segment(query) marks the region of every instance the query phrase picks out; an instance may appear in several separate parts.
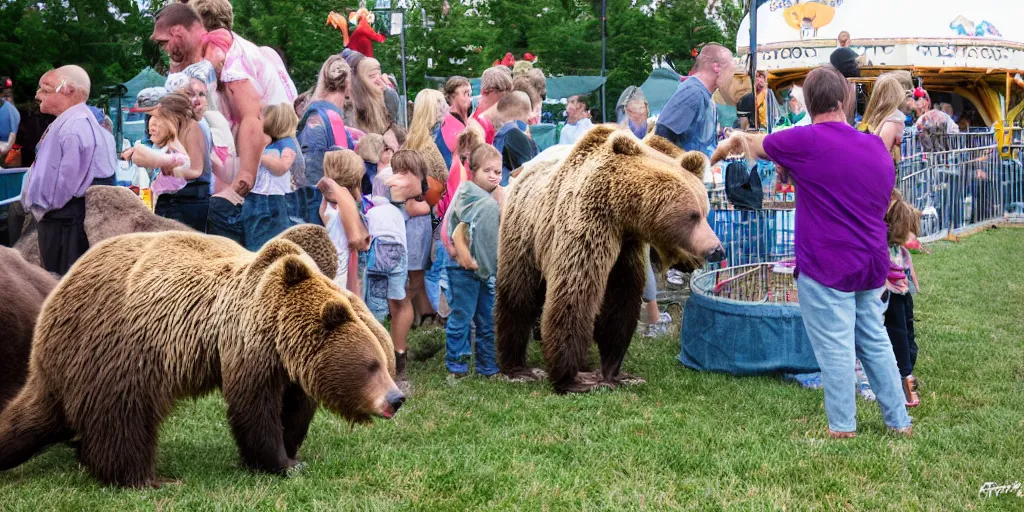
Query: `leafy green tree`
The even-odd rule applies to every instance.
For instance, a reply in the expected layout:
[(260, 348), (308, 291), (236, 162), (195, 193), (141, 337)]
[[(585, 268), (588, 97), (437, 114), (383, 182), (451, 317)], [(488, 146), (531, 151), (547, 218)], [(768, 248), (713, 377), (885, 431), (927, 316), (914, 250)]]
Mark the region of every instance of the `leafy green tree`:
[(8, 0), (0, 4), (0, 74), (11, 75), (15, 82), (15, 94), (19, 102), (31, 101), (40, 76), (47, 70), (66, 64), (81, 65), (89, 74), (93, 84), (93, 96), (99, 96), (103, 86), (119, 83), (131, 78), (157, 55), (157, 50), (148, 40), (152, 27), (152, 18), (133, 0)]

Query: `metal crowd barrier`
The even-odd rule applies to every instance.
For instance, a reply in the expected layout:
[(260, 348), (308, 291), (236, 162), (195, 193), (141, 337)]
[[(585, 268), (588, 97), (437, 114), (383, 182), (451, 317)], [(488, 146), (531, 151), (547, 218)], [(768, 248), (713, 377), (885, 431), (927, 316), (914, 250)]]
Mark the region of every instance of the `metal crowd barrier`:
[(1015, 156), (1010, 159), (1000, 158), (994, 131), (985, 131), (942, 135), (930, 137), (914, 132), (907, 132), (903, 137), (902, 158), (897, 174), (897, 185), (906, 200), (922, 212), (922, 228), (920, 239), (926, 241), (941, 239), (996, 223), (1024, 221), (1024, 165), (1022, 165), (1020, 140), (1016, 140)]
[[(902, 158), (897, 173), (896, 185), (906, 200), (922, 212), (922, 231), (919, 238), (926, 243), (1001, 222), (1024, 222), (1024, 146), (1019, 129), (1014, 132), (1010, 159), (1001, 158), (993, 130), (925, 137), (919, 136), (916, 130), (908, 129), (902, 140)], [(727, 259), (722, 263), (708, 264), (705, 270), (786, 260), (794, 257), (795, 194), (776, 186), (774, 165), (769, 162), (760, 162), (757, 168), (762, 181), (764, 208), (757, 210), (738, 210), (728, 201), (723, 185), (708, 191), (710, 204), (709, 223), (725, 247)]]
[(0, 207), (19, 201), (24, 175), (29, 169), (21, 166), (21, 168), (0, 168)]

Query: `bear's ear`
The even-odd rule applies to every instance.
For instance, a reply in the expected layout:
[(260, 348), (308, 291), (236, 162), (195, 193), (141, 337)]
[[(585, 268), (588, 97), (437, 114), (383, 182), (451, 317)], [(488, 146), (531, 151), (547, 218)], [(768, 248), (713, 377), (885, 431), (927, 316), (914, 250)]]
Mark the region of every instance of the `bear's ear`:
[(286, 286), (294, 286), (312, 277), (312, 272), (308, 265), (300, 259), (296, 257), (288, 257), (283, 261), (284, 269), (284, 278)]
[(637, 156), (643, 153), (643, 150), (639, 141), (633, 136), (624, 132), (619, 132), (611, 136), (611, 141), (613, 152), (618, 155), (629, 156)]
[(288, 240), (274, 239), (265, 244), (258, 252), (255, 260), (250, 264), (249, 275), (254, 276), (260, 275), (276, 261), (288, 255), (298, 255), (302, 254), (302, 250), (294, 243)]
[(652, 133), (646, 136), (643, 141), (646, 145), (678, 162), (685, 153), (686, 152), (667, 139)]
[(310, 224), (302, 224), (292, 227), (278, 235), (275, 239), (288, 240), (294, 243), (305, 251), (314, 261), (322, 273), (329, 278), (333, 279), (336, 275), (338, 262), (336, 250), (326, 229), (322, 226)]
[(601, 124), (595, 126), (586, 132), (576, 143), (572, 153), (577, 153), (590, 154), (603, 144), (616, 129), (613, 125)]
[(680, 163), (685, 170), (702, 180), (704, 179), (705, 170), (709, 163), (707, 156), (703, 153), (699, 151), (688, 151), (679, 158)]
[(342, 301), (334, 300), (328, 300), (322, 308), (321, 314), (324, 326), (326, 330), (332, 330), (353, 319), (351, 312)]

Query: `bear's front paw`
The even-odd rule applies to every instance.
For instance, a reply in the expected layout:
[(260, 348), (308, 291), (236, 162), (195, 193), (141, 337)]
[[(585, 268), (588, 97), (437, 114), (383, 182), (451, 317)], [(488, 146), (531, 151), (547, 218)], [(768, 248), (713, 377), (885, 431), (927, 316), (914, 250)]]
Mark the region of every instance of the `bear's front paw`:
[(613, 380), (614, 384), (619, 385), (632, 385), (645, 384), (646, 380), (640, 377), (629, 374), (624, 372), (620, 372)]

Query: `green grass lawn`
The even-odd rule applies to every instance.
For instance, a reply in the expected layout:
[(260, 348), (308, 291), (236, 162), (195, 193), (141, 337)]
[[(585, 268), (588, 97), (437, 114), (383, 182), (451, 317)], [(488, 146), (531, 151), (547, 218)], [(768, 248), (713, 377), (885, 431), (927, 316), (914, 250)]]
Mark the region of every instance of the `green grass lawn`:
[[(983, 482), (1013, 483), (1024, 479), (1024, 230), (1002, 229), (977, 234), (957, 244), (932, 244), (933, 254), (915, 257), (923, 290), (916, 303), (922, 406), (911, 410), (916, 432), (912, 440), (887, 435), (876, 404), (859, 401), (859, 436), (851, 440), (828, 440), (821, 392), (804, 389), (775, 377), (741, 378), (688, 371), (677, 362), (678, 338), (634, 341), (624, 367), (649, 379), (646, 385), (578, 396), (554, 396), (547, 383), (513, 384), (474, 377), (447, 381), (440, 354), (425, 362), (411, 363), (412, 396), (395, 420), (352, 428), (344, 421), (321, 410), (299, 455), (309, 467), (290, 479), (250, 473), (240, 467), (219, 394), (181, 405), (162, 429), (157, 474), (171, 482), (156, 490), (120, 490), (101, 487), (78, 465), (71, 448), (57, 445), (20, 468), (0, 474), (0, 510), (249, 509), (330, 510), (525, 510), (798, 509), (903, 510), (1024, 509), (1024, 499), (1014, 496), (978, 497)], [(414, 332), (412, 346), (443, 343), (442, 331)]]

